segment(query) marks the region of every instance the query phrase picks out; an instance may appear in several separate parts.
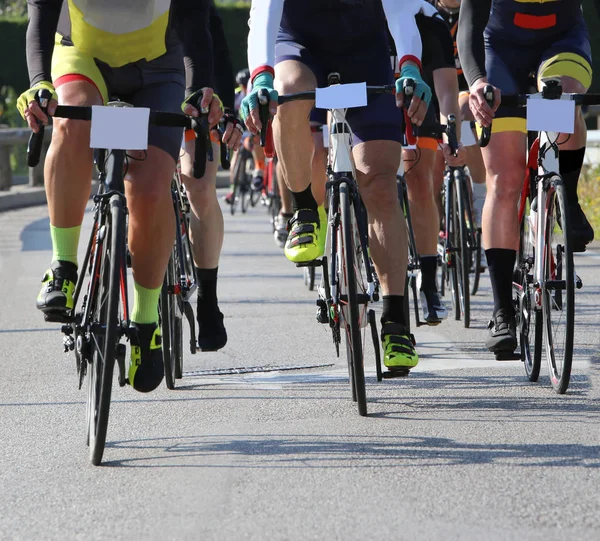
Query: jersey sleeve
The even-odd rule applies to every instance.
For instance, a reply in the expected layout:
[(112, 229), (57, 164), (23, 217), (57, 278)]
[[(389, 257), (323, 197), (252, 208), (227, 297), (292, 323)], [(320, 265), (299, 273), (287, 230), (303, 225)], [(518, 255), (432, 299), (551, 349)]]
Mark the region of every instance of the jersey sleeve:
[(422, 43), (418, 28), (415, 20), (415, 16), (419, 11), (421, 7), (421, 0), (381, 0), (384, 11), (387, 21), (389, 30), (393, 38), (400, 66), (406, 61), (412, 61), (421, 67)]
[(29, 77), (31, 86), (41, 81), (51, 81), (51, 65), (54, 46), (54, 39), (61, 11), (63, 0), (28, 0), (28, 13), (29, 21), (26, 36), (26, 54)]
[(171, 16), (180, 40), (183, 45), (185, 69), (186, 73), (186, 96), (204, 87), (213, 87), (213, 69), (214, 64), (212, 39), (209, 22), (210, 10), (210, 0), (173, 0), (171, 6)]
[(248, 63), (251, 76), (250, 79), (253, 80), (257, 74), (266, 71), (274, 74), (275, 48), (276, 40), (283, 14), (284, 0), (253, 0), (250, 10), (248, 42)]
[(486, 76), (485, 60), (484, 32), (488, 22), (492, 0), (463, 0), (460, 7), (457, 37), (458, 52), (463, 72), (470, 87), (479, 79)]
[(210, 29), (214, 52), (214, 66), (215, 86), (224, 106), (232, 110), (234, 109), (235, 81), (230, 53), (223, 27), (222, 21), (214, 4), (210, 5)]

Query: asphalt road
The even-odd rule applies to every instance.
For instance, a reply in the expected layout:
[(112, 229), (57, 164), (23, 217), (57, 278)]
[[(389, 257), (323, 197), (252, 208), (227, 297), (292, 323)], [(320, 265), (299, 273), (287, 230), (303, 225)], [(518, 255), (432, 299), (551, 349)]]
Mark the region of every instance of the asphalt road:
[[(78, 391), (74, 357), (63, 353), (57, 324), (45, 324), (33, 303), (51, 255), (46, 208), (36, 207), (0, 214), (0, 531), (0, 540), (142, 539), (287, 540), (329, 539), (528, 540), (600, 539), (600, 389), (589, 363), (599, 356), (600, 244), (575, 260), (585, 288), (577, 293), (576, 362), (568, 395), (558, 397), (551, 388), (544, 363), (539, 383), (528, 383), (521, 362), (498, 362), (482, 347), (492, 304), (487, 275), (473, 304), (473, 328), (466, 330), (456, 321), (416, 330), (421, 362), (408, 378), (376, 382), (371, 344), (367, 348), (369, 418), (360, 418), (350, 398), (344, 354), (337, 360), (328, 330), (315, 323), (314, 294), (306, 290), (298, 270), (287, 262), (273, 242), (264, 208), (251, 209), (247, 215), (226, 216), (226, 237), (220, 269), (219, 292), (230, 340), (223, 351), (185, 357), (185, 377), (174, 392), (163, 386), (147, 396), (128, 388), (115, 387), (103, 466), (91, 467), (84, 441), (85, 391)], [(210, 370), (237, 367), (308, 367), (315, 368), (228, 375), (206, 374)]]

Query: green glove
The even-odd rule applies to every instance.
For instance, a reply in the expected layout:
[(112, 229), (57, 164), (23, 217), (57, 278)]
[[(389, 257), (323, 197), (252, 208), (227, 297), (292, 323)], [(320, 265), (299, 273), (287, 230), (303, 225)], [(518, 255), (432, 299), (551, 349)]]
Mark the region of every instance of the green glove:
[(423, 81), (420, 71), (415, 65), (409, 64), (404, 64), (401, 70), (400, 76), (396, 82), (396, 93), (403, 93), (403, 84), (406, 79), (412, 79), (415, 83), (416, 86), (414, 96), (418, 97), (422, 100), (429, 106), (431, 100), (432, 94), (430, 87)]
[(25, 118), (25, 111), (28, 107), (31, 102), (35, 101), (36, 95), (39, 90), (45, 89), (50, 91), (52, 95), (52, 99), (59, 100), (54, 87), (51, 82), (46, 81), (42, 81), (37, 83), (29, 89), (22, 93), (17, 100), (17, 108), (22, 117)]
[(243, 98), (240, 109), (243, 120), (246, 120), (252, 110), (257, 109), (259, 105), (258, 96), (259, 89), (267, 89), (270, 101), (277, 101), (278, 97), (278, 93), (274, 90), (273, 85), (274, 78), (272, 74), (266, 71), (265, 71), (258, 74), (254, 79), (252, 83), (252, 90), (248, 95)]

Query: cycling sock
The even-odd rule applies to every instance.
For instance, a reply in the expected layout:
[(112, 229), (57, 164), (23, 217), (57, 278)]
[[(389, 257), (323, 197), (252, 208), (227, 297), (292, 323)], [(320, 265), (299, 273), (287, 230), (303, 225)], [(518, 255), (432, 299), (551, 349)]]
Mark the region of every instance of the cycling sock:
[(389, 323), (395, 323), (405, 325), (404, 304), (404, 295), (382, 295), (383, 305), (383, 310), (381, 318), (382, 324)]
[(421, 276), (421, 291), (437, 291), (436, 279), (437, 267), (437, 255), (420, 256)]
[(77, 265), (78, 262), (77, 255), (81, 226), (77, 226), (68, 228), (60, 228), (50, 225), (50, 231), (53, 249), (52, 261), (67, 261)]
[(133, 307), (131, 315), (131, 321), (137, 323), (145, 324), (150, 323), (158, 323), (159, 319), (158, 310), (158, 305), (160, 294), (162, 288), (160, 287), (153, 289), (144, 288), (134, 281), (134, 296)]
[(578, 202), (577, 190), (579, 178), (585, 155), (585, 147), (575, 150), (561, 150), (559, 154), (559, 172), (563, 179), (564, 184), (567, 196), (568, 203), (572, 205)]
[(215, 304), (217, 303), (217, 287), (218, 265), (216, 268), (208, 269), (203, 269), (196, 267), (196, 273), (198, 281), (198, 285), (197, 294), (198, 304), (204, 304), (208, 303)]
[(259, 170), (264, 173), (265, 169), (265, 161), (263, 160), (258, 160), (257, 158), (256, 163), (256, 165), (255, 170)]
[(312, 191), (310, 183), (307, 188), (301, 192), (291, 192), (293, 201), (293, 208), (294, 212), (303, 209), (307, 209), (317, 211), (318, 205), (314, 198)]
[(503, 309), (513, 314), (512, 288), (513, 272), (516, 259), (516, 250), (496, 248), (492, 248), (485, 251), (494, 298), (494, 315), (499, 309)]

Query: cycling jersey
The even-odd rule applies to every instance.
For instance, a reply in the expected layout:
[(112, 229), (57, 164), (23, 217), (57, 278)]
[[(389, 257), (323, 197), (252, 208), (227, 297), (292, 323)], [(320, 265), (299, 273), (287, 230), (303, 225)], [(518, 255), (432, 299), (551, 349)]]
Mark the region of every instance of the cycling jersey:
[(547, 43), (577, 27), (585, 27), (580, 0), (464, 0), (461, 5), (458, 36), (462, 62), (466, 77), (470, 85), (485, 74), (484, 38), (487, 42), (495, 41), (523, 47), (536, 46), (542, 43)]
[(304, 45), (311, 49), (315, 48), (331, 54), (339, 54), (361, 46), (370, 41), (372, 36), (385, 32), (386, 22), (394, 39), (401, 61), (412, 60), (419, 64), (421, 55), (421, 43), (413, 15), (419, 10), (420, 0), (261, 0), (253, 2), (250, 12), (248, 47), (249, 66), (252, 79), (258, 73), (265, 70), (272, 71), (275, 60), (274, 53), (277, 36), (280, 28), (290, 35), (301, 37)]
[[(534, 2), (530, 0), (462, 0), (459, 20), (458, 43), (462, 64), (470, 86), (485, 75), (490, 83), (507, 95), (529, 92), (530, 76), (536, 74), (537, 78), (569, 76), (577, 80), (587, 89), (591, 83), (591, 50), (587, 31), (581, 8), (581, 0), (541, 0)], [(525, 108), (508, 108), (501, 104), (495, 115), (493, 131), (517, 131), (526, 132)]]
[(184, 48), (188, 92), (210, 84), (213, 70), (212, 46), (208, 24), (209, 0), (138, 0), (134, 2), (118, 0), (28, 0), (29, 24), (27, 35), (27, 58), (31, 84), (44, 80), (51, 80), (51, 62), (54, 46), (54, 34), (58, 31), (64, 45), (72, 45), (83, 54), (116, 68), (142, 60), (152, 61), (175, 49), (181, 40)]
[[(438, 9), (439, 13), (446, 23), (449, 29), (453, 41), (454, 59), (455, 65), (457, 72), (459, 87), (459, 92), (468, 91), (468, 85), (465, 78), (458, 53), (457, 38), (459, 10)], [(431, 3), (435, 5), (435, 0), (431, 0)]]

